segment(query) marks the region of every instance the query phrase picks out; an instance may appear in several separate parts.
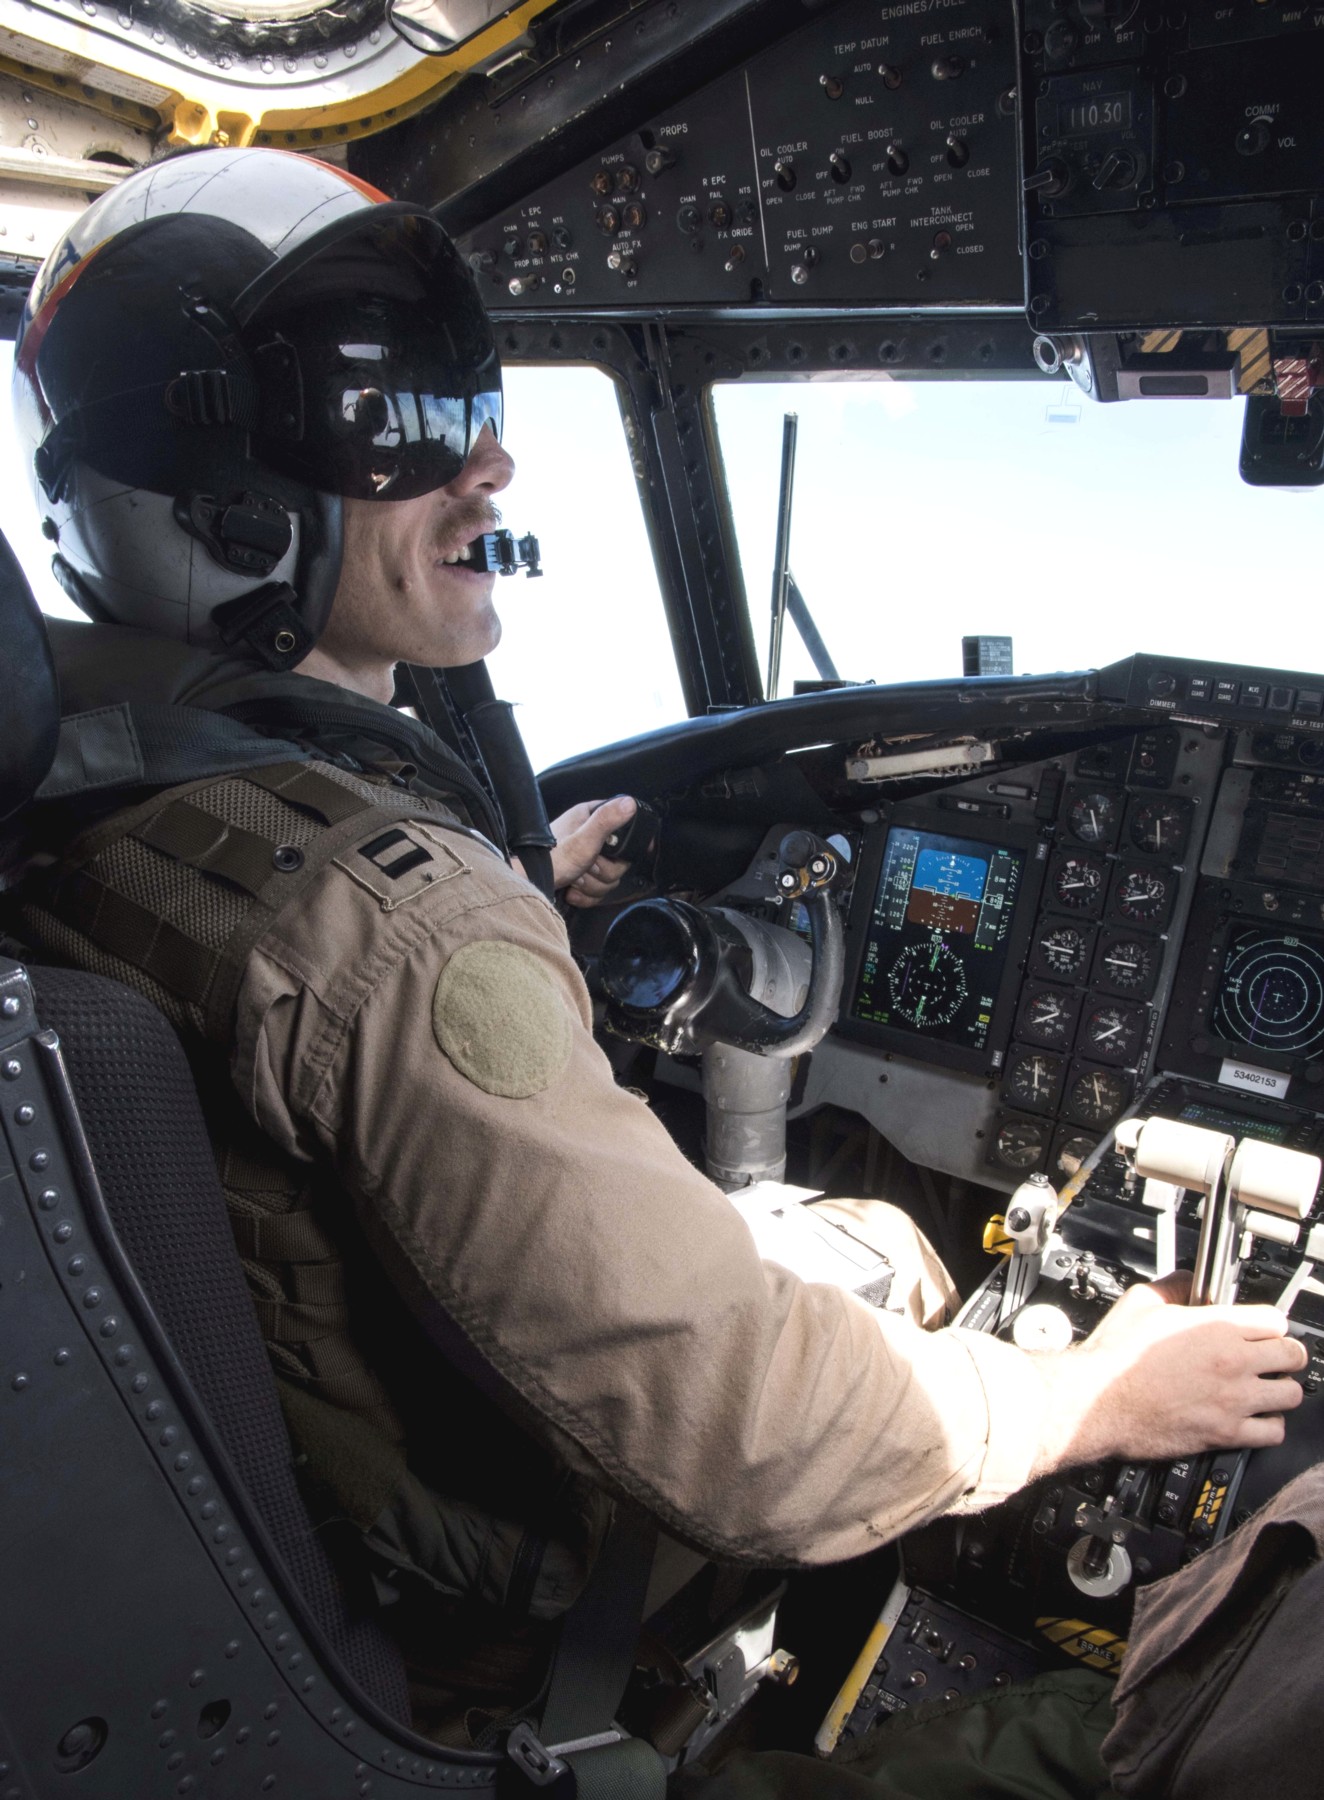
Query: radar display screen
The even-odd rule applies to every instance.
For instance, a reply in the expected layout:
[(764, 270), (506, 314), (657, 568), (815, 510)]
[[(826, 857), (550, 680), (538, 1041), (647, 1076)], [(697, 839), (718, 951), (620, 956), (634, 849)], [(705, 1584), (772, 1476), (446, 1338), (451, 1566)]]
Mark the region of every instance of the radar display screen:
[(980, 1052), (987, 1042), (1007, 952), (1007, 945), (1024, 858), (1020, 850), (897, 826), (889, 831), (850, 1017), (862, 1022), (919, 1034)]
[(1324, 1054), (1324, 950), (1318, 940), (1258, 927), (1235, 928), (1228, 939), (1210, 1018), (1210, 1029), (1221, 1039), (1278, 1055), (1313, 1060)]

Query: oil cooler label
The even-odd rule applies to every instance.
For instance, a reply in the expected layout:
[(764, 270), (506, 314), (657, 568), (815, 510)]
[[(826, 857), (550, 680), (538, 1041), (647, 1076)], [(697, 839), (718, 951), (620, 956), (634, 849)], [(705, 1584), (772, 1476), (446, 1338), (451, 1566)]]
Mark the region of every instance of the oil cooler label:
[(1259, 1093), (1272, 1098), (1286, 1099), (1290, 1084), (1290, 1076), (1285, 1073), (1267, 1070), (1231, 1059), (1225, 1059), (1220, 1067), (1219, 1084)]

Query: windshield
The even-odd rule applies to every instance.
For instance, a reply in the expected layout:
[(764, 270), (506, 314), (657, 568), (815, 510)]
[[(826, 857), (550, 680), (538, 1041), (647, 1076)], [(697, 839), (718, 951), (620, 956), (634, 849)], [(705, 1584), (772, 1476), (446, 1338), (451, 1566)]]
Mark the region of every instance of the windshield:
[[(766, 670), (783, 422), (787, 411), (799, 415), (789, 566), (841, 677), (886, 682), (960, 675), (963, 636), (1010, 635), (1016, 674), (1095, 667), (1140, 650), (1301, 669), (1324, 663), (1315, 600), (1324, 489), (1302, 492), (1251, 488), (1236, 470), (1244, 401), (1093, 403), (1067, 381), (814, 380), (722, 384), (712, 392), (759, 664)], [(817, 672), (791, 619), (784, 626), (780, 694)]]

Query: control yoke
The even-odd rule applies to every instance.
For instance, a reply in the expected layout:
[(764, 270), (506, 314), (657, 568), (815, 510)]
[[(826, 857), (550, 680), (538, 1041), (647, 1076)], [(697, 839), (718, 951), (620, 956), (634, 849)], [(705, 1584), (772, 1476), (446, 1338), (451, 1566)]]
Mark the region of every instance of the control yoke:
[(692, 1054), (717, 1041), (766, 1057), (791, 1058), (812, 1048), (826, 1032), (838, 1010), (844, 963), (842, 923), (831, 891), (838, 881), (839, 863), (832, 849), (808, 831), (793, 831), (783, 839), (768, 901), (800, 901), (807, 919), (811, 951), (798, 934), (746, 912), (720, 906), (702, 907), (674, 898), (648, 898), (622, 911), (607, 933), (600, 958), (601, 978), (609, 999), (608, 1024), (614, 1032), (674, 1054)]
[(700, 1053), (707, 1122), (706, 1161), (710, 1178), (729, 1189), (784, 1177), (786, 1157), (786, 1120), (794, 1058), (816, 1045), (837, 1016), (844, 970), (843, 929), (833, 890), (839, 875), (839, 862), (831, 848), (809, 832), (793, 831), (782, 839), (765, 902), (799, 902), (808, 926), (810, 945), (797, 933), (748, 912), (666, 898), (646, 899), (620, 913), (604, 939), (599, 971), (609, 999), (607, 1022), (611, 1030), (674, 1055)]

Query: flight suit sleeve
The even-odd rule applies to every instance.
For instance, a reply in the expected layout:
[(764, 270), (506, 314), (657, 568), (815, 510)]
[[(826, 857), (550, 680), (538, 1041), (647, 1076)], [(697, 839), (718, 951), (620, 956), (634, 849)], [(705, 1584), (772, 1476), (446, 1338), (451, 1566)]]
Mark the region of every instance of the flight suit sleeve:
[(807, 1284), (758, 1258), (747, 1228), (721, 1192), (686, 1161), (643, 1101), (618, 1087), (591, 1034), (590, 1002), (556, 911), (500, 861), (457, 834), (410, 826), (423, 862), (392, 849), (393, 878), (360, 847), (329, 866), (251, 955), (238, 1003), (234, 1079), (259, 1125), (290, 1153), (332, 1159), (372, 1241), (407, 1299), (435, 1317), (572, 1464), (632, 1495), (672, 1530), (719, 1557), (785, 1564), (843, 1559), (865, 1552), (941, 1511), (988, 1505), (1025, 1483), (1037, 1451), (1045, 1390), (1031, 1358), (1009, 1345), (955, 1329), (928, 1334), (833, 1287)]

